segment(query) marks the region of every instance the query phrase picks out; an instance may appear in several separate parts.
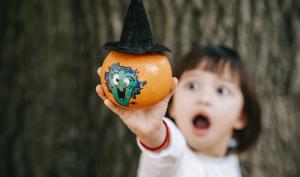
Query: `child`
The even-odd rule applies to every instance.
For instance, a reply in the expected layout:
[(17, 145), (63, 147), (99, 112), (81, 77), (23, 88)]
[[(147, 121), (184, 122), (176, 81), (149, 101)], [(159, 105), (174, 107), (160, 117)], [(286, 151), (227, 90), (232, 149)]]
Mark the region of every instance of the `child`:
[[(118, 115), (133, 133), (137, 136), (138, 144), (142, 152), (138, 172), (138, 176), (143, 177), (212, 177), (237, 177), (241, 176), (238, 159), (236, 153), (240, 153), (249, 149), (256, 141), (260, 132), (260, 108), (254, 90), (242, 65), (241, 61), (237, 52), (225, 46), (210, 46), (203, 48), (198, 48), (193, 50), (181, 60), (176, 66), (176, 77), (180, 79), (178, 85), (175, 77), (174, 84), (172, 93), (165, 99), (152, 107), (141, 110), (124, 110), (113, 105), (104, 95), (100, 85), (96, 87), (97, 94), (104, 100), (105, 105)], [(163, 118), (166, 112), (168, 109), (168, 114), (175, 124), (169, 119)], [(169, 104), (169, 100), (174, 92), (172, 100)]]

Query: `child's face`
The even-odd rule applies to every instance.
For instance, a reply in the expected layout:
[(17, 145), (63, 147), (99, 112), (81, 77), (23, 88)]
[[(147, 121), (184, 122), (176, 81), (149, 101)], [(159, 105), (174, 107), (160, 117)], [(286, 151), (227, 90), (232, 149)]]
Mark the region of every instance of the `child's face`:
[(245, 125), (245, 119), (242, 115), (243, 102), (243, 96), (239, 84), (239, 78), (234, 78), (230, 71), (230, 67), (225, 65), (225, 67), (222, 74), (218, 74), (208, 71), (204, 71), (200, 65), (198, 68), (191, 70), (185, 71), (180, 78), (178, 86), (173, 98), (173, 102), (170, 111), (170, 115), (174, 118), (177, 125), (184, 135), (189, 145), (194, 151), (215, 156), (224, 156), (226, 153), (229, 141), (232, 135), (234, 129), (242, 129)]

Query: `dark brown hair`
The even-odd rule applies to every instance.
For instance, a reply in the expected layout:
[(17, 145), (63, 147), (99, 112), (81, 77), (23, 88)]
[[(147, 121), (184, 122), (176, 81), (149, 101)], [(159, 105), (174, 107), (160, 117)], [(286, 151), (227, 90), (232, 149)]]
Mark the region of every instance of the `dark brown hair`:
[[(180, 60), (176, 60), (175, 67), (175, 76), (179, 79), (185, 71), (194, 69), (204, 62), (205, 65), (203, 69), (209, 71), (219, 74), (223, 72), (226, 64), (229, 64), (230, 68), (232, 74), (238, 77), (240, 85), (244, 100), (244, 103), (242, 112), (246, 119), (246, 125), (243, 129), (239, 130), (234, 130), (233, 137), (236, 140), (237, 144), (235, 151), (239, 153), (247, 150), (255, 144), (259, 136), (261, 129), (261, 109), (252, 82), (251, 82), (246, 70), (243, 65), (239, 55), (236, 51), (230, 48), (223, 45), (219, 45), (217, 46), (209, 46), (201, 48), (198, 47), (194, 48), (186, 55)], [(171, 106), (172, 102), (171, 100), (169, 107)], [(167, 116), (171, 118), (169, 113)]]

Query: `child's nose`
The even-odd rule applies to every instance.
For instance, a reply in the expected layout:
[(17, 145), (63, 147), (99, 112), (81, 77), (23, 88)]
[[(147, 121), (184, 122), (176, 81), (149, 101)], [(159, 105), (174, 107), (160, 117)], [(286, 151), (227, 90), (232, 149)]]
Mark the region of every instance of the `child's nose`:
[(199, 92), (197, 96), (197, 104), (205, 105), (206, 106), (210, 106), (211, 104), (212, 99), (212, 95), (209, 90), (207, 90), (205, 91)]
[(197, 103), (205, 106), (210, 106), (211, 104), (211, 102), (209, 100), (205, 99), (198, 99)]

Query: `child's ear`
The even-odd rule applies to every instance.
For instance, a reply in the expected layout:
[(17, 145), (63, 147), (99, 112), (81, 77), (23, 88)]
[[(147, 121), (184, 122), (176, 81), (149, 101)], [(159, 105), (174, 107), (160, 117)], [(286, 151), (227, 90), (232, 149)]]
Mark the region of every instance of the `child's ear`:
[(243, 113), (236, 121), (234, 124), (234, 127), (232, 127), (236, 130), (240, 130), (242, 129), (246, 126), (247, 122), (247, 119), (245, 115)]

